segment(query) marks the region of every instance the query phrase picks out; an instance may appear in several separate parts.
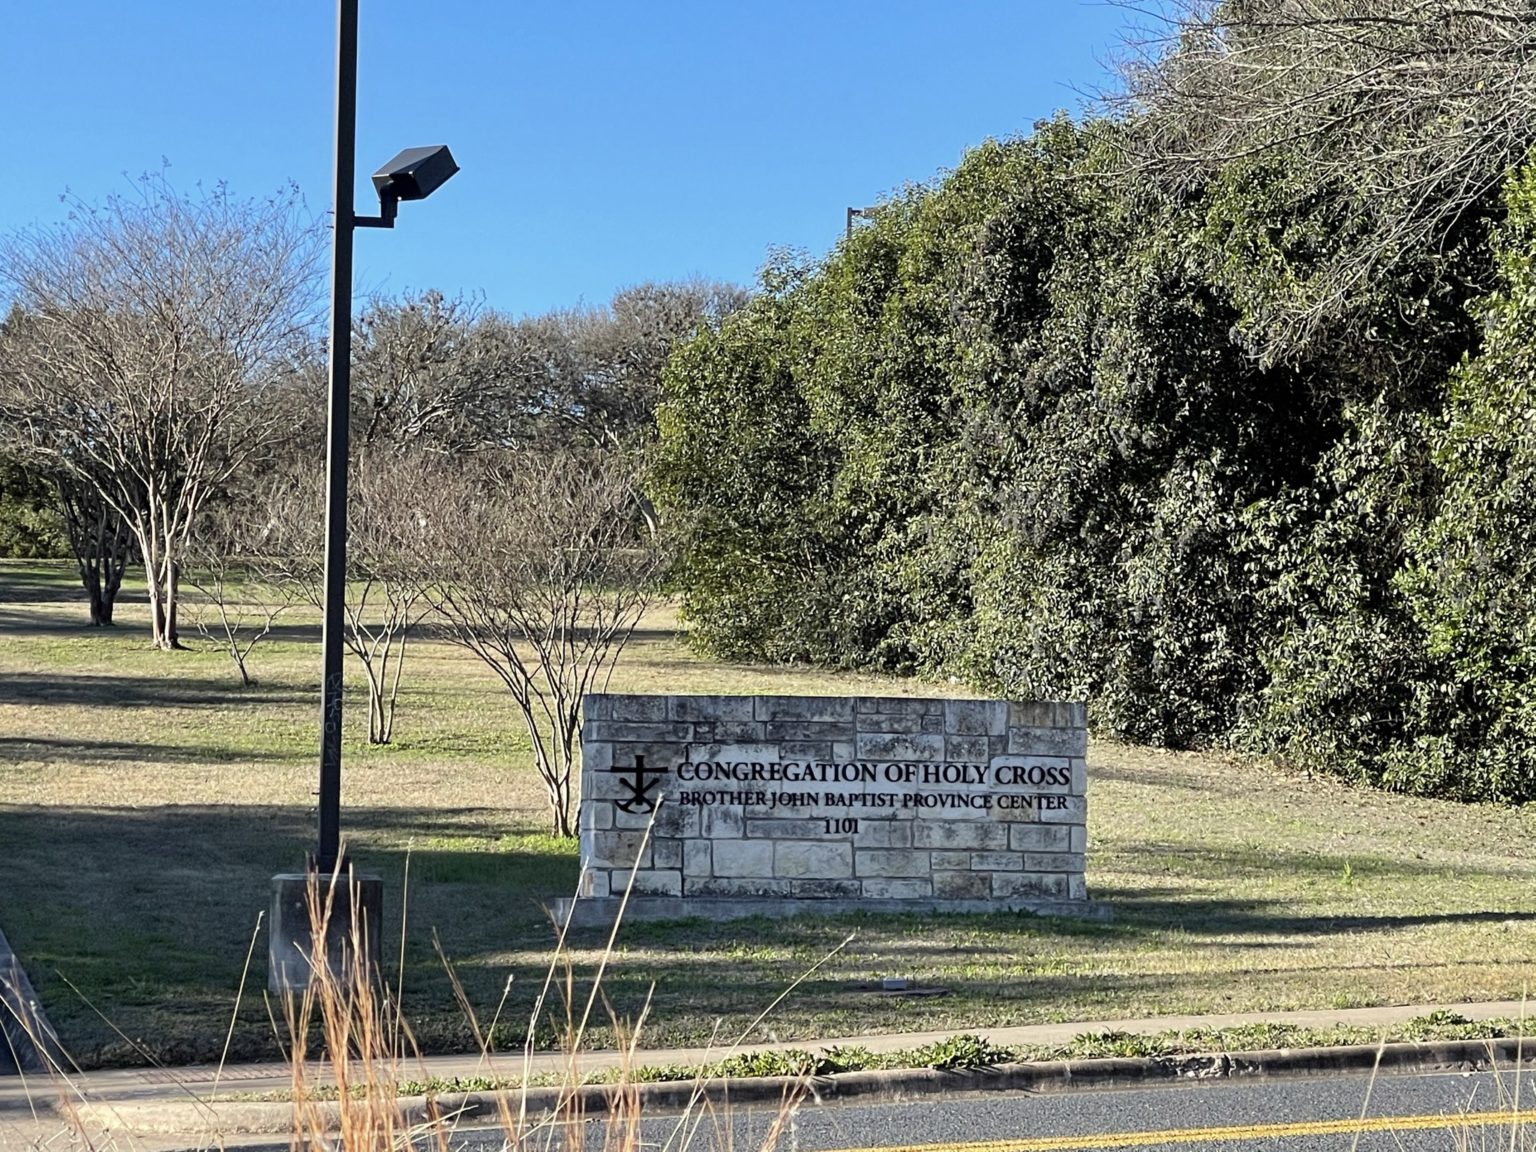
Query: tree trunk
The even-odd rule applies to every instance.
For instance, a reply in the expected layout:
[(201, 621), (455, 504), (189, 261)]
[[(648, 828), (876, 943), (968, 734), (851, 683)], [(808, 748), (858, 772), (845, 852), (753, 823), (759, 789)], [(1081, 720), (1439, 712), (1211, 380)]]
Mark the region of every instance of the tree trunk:
[(374, 679), (370, 668), (368, 681), (369, 693), (369, 724), (368, 739), (370, 744), (378, 745), (384, 742), (382, 736), (382, 714), (381, 691)]
[(568, 809), (568, 803), (563, 800), (553, 803), (555, 830), (556, 835), (561, 838), (572, 838), (576, 835), (572, 826)]
[(146, 563), (146, 572), (150, 604), (151, 647), (159, 651), (171, 648), (166, 623), (165, 593), (160, 573), (154, 571), (150, 565)]
[(384, 720), (381, 743), (388, 744), (392, 739), (393, 725), (397, 706), (403, 667), (409, 635), (409, 624), (401, 632), (398, 651), (395, 653), (392, 679), (386, 662), (383, 679), (389, 684), (388, 696), (383, 700)]
[(176, 637), (174, 609), (168, 582), (161, 573), (152, 573), (149, 582), (151, 618), (151, 646), (158, 650), (172, 650), (179, 647)]
[[(537, 770), (546, 787), (546, 794), (550, 805), (554, 835), (564, 838), (574, 837), (575, 833), (571, 818), (569, 789), (567, 784), (560, 781), (558, 765), (552, 763), (550, 751), (546, 747), (540, 735), (534, 735), (535, 759)], [(536, 726), (531, 716), (524, 714), (531, 733), (536, 733)]]
[(128, 529), (120, 516), (109, 508), (98, 493), (80, 481), (61, 475), (56, 479), (56, 488), (77, 569), (88, 598), (91, 625), (101, 627), (112, 626), (115, 602), (131, 550)]
[(101, 577), (102, 573), (99, 555), (87, 555), (76, 549), (77, 570), (88, 597), (91, 626), (106, 626), (111, 624), (111, 605), (105, 599)]
[(383, 686), (380, 682), (372, 659), (359, 653), (359, 658), (364, 667), (368, 694), (368, 741), (370, 745), (378, 745), (386, 742), (382, 735), (383, 724), (382, 711)]
[(150, 613), (151, 647), (158, 650), (168, 646), (166, 641), (163, 575), (156, 541), (141, 529), (138, 532), (143, 558)]
[(112, 626), (113, 602), (105, 594), (99, 569), (93, 565), (89, 567), (82, 565), (81, 574), (89, 599), (90, 618), (92, 626), (101, 627)]
[(179, 581), (179, 565), (172, 561), (157, 565), (146, 561), (146, 575), (148, 579), (151, 611), (152, 647), (159, 650), (181, 650), (177, 625)]
[(103, 605), (103, 624), (112, 625), (116, 598), (120, 590), (130, 553), (129, 538), (121, 520), (117, 519), (110, 550), (104, 555), (102, 597)]
[(167, 629), (168, 647), (172, 649), (180, 649), (178, 624), (180, 564), (174, 560), (169, 561), (169, 580), (166, 600), (167, 608)]

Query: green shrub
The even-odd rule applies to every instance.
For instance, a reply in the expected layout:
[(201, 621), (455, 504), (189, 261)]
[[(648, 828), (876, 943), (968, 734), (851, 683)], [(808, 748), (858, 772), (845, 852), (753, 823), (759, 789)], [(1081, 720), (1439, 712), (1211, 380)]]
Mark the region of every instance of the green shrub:
[(716, 656), (949, 676), (1009, 698), (1087, 698), (1095, 727), (1123, 738), (1183, 747), (1223, 743), (1374, 785), (1472, 800), (1536, 797), (1536, 273), (1536, 177), (1513, 182), (1497, 249), (1501, 291), (1469, 312), (1495, 267), (1489, 241), (1499, 210), (1491, 195), (1463, 215), (1437, 252), (1404, 249), (1304, 329), (1287, 294), (1316, 292), (1315, 272), (1366, 233), (1349, 196), (1316, 188), (1296, 159), (1273, 151), (1172, 189), (1125, 173), (1119, 148), (1135, 125), (1055, 120), (1025, 139), (984, 144), (934, 186), (908, 188), (822, 263), (778, 261), (751, 306), (672, 355), (653, 484), (658, 505), (685, 541), (674, 577), (696, 640)]
[(0, 455), (0, 557), (27, 559), (66, 559), (72, 556), (63, 518), (58, 508), (57, 494), (46, 476), (17, 459)]

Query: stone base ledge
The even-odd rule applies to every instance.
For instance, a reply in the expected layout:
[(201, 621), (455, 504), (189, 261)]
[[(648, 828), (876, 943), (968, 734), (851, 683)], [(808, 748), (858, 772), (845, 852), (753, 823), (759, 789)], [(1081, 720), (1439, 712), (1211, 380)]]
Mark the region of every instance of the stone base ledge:
[[(840, 899), (740, 898), (635, 896), (624, 907), (625, 921), (672, 921), (694, 919), (725, 921), (759, 916), (779, 919), (807, 915), (833, 915), (990, 914), (1002, 912), (1027, 912), (1038, 916), (1067, 917), (1105, 921), (1112, 919), (1112, 910), (1106, 903), (1088, 900), (1054, 901), (1050, 900)], [(622, 903), (619, 897), (559, 899), (551, 904), (556, 923), (564, 923), (568, 915), (572, 929), (611, 927)]]

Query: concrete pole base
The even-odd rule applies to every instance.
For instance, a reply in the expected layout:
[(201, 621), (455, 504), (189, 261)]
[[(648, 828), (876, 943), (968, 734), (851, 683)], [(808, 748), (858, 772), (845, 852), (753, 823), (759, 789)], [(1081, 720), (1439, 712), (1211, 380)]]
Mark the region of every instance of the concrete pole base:
[[(327, 967), (340, 988), (350, 987), (361, 974), (372, 980), (380, 979), (383, 895), (382, 878), (343, 871), (335, 880), (334, 894), (331, 890), (332, 876), (309, 872), (282, 874), (273, 877), (269, 938), (268, 988), (274, 994), (303, 993), (315, 979), (316, 952), (313, 939), (310, 893), (313, 888), (322, 914), (328, 899), (332, 908), (325, 926), (324, 954)], [(354, 946), (354, 927), (363, 952), (359, 957)]]

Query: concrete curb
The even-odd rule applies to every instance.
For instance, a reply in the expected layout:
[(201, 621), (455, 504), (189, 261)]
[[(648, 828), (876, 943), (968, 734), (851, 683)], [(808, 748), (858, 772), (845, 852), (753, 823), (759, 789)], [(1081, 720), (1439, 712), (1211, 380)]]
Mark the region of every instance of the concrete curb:
[[(1333, 1073), (1479, 1071), (1536, 1060), (1536, 1037), (1466, 1041), (1349, 1046), (1146, 1058), (1115, 1058), (1022, 1063), (953, 1071), (923, 1069), (853, 1072), (813, 1078), (767, 1077), (648, 1083), (626, 1086), (586, 1085), (569, 1094), (557, 1088), (531, 1088), (521, 1100), (517, 1093), (480, 1092), (399, 1099), (401, 1121), (409, 1126), (447, 1117), (468, 1128), (496, 1122), (504, 1100), (515, 1115), (522, 1108), (532, 1117), (563, 1111), (599, 1118), (627, 1097), (647, 1111), (672, 1112), (703, 1106), (785, 1105), (799, 1100), (901, 1102), (935, 1095), (999, 1092), (1042, 1093), (1154, 1083), (1273, 1076), (1315, 1076)], [(217, 1136), (291, 1133), (294, 1107), (288, 1102), (219, 1102), (177, 1101), (90, 1103), (77, 1106), (81, 1118), (89, 1124), (139, 1134), (194, 1133)], [(325, 1124), (338, 1125), (339, 1105), (319, 1105)]]
[(48, 1057), (56, 1057), (59, 1051), (56, 1036), (26, 975), (4, 935), (0, 931), (0, 1075), (45, 1072), (50, 1065)]

